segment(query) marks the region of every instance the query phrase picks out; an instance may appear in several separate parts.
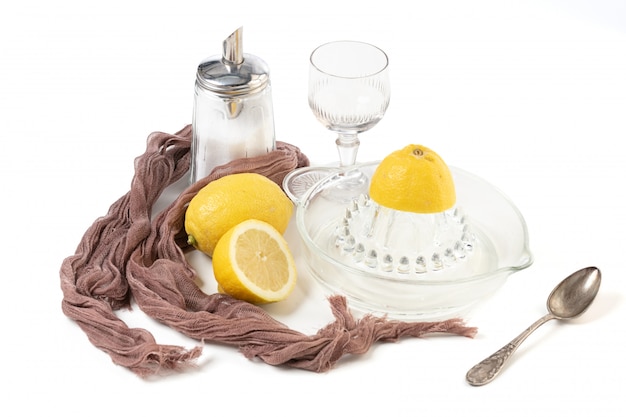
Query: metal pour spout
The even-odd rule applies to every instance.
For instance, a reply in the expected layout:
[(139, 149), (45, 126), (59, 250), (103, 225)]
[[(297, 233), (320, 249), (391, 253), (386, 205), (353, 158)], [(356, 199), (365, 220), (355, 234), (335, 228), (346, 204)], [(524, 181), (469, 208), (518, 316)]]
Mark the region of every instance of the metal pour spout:
[(240, 27), (230, 35), (223, 43), (223, 60), (226, 65), (238, 65), (242, 64), (244, 60), (243, 53), (243, 42), (242, 44), (243, 27)]

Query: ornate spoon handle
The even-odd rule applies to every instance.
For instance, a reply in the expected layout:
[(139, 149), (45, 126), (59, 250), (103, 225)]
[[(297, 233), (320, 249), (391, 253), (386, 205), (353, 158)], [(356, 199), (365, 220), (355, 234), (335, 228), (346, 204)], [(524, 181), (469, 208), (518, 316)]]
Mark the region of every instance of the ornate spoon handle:
[(538, 320), (510, 342), (494, 353), (480, 362), (469, 370), (466, 375), (466, 379), (470, 385), (477, 386), (485, 385), (493, 380), (500, 372), (508, 360), (526, 338), (539, 327), (548, 321), (557, 317), (551, 314), (547, 314)]

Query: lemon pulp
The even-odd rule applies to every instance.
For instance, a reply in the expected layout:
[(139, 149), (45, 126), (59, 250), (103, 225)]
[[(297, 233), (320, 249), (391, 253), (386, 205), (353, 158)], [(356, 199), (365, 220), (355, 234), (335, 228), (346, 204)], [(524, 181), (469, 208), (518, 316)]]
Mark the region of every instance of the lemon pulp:
[(270, 303), (284, 300), (294, 289), (297, 277), (295, 262), (286, 241), (280, 232), (268, 223), (254, 219), (243, 222), (232, 228), (222, 236), (216, 245), (213, 256), (213, 272), (218, 285), (219, 291), (230, 295), (236, 298), (256, 304)]

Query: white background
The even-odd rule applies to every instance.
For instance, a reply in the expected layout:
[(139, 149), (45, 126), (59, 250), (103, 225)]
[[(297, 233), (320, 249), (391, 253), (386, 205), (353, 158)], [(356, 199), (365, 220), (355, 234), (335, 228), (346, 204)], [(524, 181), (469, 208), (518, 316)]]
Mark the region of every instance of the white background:
[[(626, 4), (621, 1), (313, 1), (309, 2), (233, 1), (72, 2), (72, 0), (5, 2), (0, 7), (0, 114), (3, 241), (2, 252), (2, 390), (0, 394), (1, 415), (44, 415), (55, 410), (66, 415), (217, 415), (225, 411), (237, 415), (474, 415), (478, 416), (579, 415), (616, 416), (625, 414), (625, 286), (624, 141), (626, 137)], [(92, 346), (77, 325), (62, 315), (59, 271), (62, 260), (73, 253), (85, 230), (130, 188), (134, 158), (144, 152), (146, 136), (153, 131), (174, 132), (191, 122), (195, 69), (202, 59), (220, 52), (222, 40), (240, 25), (244, 27), (244, 50), (262, 57), (271, 66), (277, 139), (298, 145), (317, 164), (337, 161), (333, 135), (316, 122), (306, 103), (308, 54), (318, 45), (337, 38), (370, 41), (385, 50), (390, 57), (392, 100), (383, 122), (363, 135), (358, 161), (375, 160), (408, 143), (421, 143), (438, 151), (449, 164), (473, 172), (502, 190), (517, 204), (527, 221), (535, 264), (510, 277), (503, 289), (470, 319), (480, 329), (476, 338), (436, 337), (377, 345), (364, 356), (343, 360), (325, 375), (280, 368), (249, 360), (232, 348), (206, 343), (197, 371), (143, 381)], [(602, 289), (590, 311), (570, 324), (550, 322), (529, 338), (500, 377), (485, 387), (470, 387), (463, 378), (467, 369), (514, 337), (545, 312), (545, 299), (554, 285), (572, 271), (593, 264), (603, 272)], [(299, 287), (285, 304), (268, 308), (279, 320), (310, 334), (331, 320), (327, 305), (303, 270)], [(134, 312), (120, 312), (130, 324), (148, 328), (160, 342), (192, 347), (198, 344)], [(297, 256), (300, 245), (292, 226), (287, 234)]]

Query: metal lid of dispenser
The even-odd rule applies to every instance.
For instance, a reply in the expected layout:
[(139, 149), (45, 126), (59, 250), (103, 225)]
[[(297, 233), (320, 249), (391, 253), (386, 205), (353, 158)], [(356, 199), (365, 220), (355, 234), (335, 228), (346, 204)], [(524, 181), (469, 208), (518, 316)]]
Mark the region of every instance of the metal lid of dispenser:
[(201, 87), (222, 97), (232, 97), (246, 95), (262, 90), (269, 83), (269, 68), (263, 60), (253, 55), (243, 53), (242, 38), (243, 27), (240, 27), (223, 42), (223, 52), (221, 56), (212, 56), (198, 66), (197, 75), (197, 82)]

